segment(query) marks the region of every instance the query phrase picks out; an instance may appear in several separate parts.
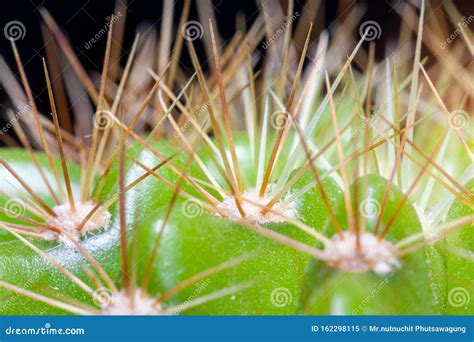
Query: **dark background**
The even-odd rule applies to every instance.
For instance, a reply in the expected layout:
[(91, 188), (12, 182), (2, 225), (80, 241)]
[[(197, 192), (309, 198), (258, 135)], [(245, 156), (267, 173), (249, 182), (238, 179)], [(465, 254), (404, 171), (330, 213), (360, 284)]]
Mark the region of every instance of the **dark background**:
[[(26, 36), (16, 42), (24, 62), (27, 73), (31, 75), (33, 90), (42, 77), (41, 58), (45, 54), (40, 26), (42, 20), (38, 9), (44, 7), (49, 11), (61, 28), (67, 35), (79, 58), (87, 70), (100, 70), (105, 47), (106, 38), (101, 39), (88, 50), (84, 50), (84, 44), (88, 41), (103, 27), (107, 16), (114, 12), (115, 0), (14, 0), (2, 3), (0, 18), (0, 28), (10, 21), (17, 20), (23, 23), (26, 29)], [(257, 17), (258, 6), (256, 0), (215, 0), (211, 2), (215, 9), (218, 29), (221, 36), (225, 39), (229, 39), (235, 31), (236, 16), (239, 11), (245, 15), (248, 25)], [(129, 47), (133, 40), (138, 25), (145, 21), (155, 25), (159, 31), (163, 1), (155, 0), (128, 0), (128, 8), (126, 24), (125, 46)], [(391, 0), (357, 1), (368, 8), (364, 20), (375, 20), (384, 25), (381, 38), (385, 39), (389, 36), (398, 34), (400, 19), (391, 6)], [(331, 26), (335, 20), (340, 20), (355, 5), (356, 1), (348, 1), (326, 0), (321, 7), (324, 11), (325, 22), (318, 24), (323, 24), (326, 28)], [(9, 65), (14, 67), (14, 62), (9, 41), (0, 33), (0, 53), (7, 61)], [(178, 23), (183, 1), (175, 1), (174, 27)], [(196, 1), (210, 1), (212, 0), (193, 0), (189, 20), (198, 20)], [(301, 12), (301, 8), (306, 2), (302, 0), (295, 0), (295, 10)]]
[[(13, 20), (17, 20), (23, 23), (26, 29), (26, 36), (16, 42), (21, 55), (34, 93), (42, 92), (45, 85), (41, 59), (46, 53), (43, 47), (43, 40), (40, 27), (42, 19), (38, 8), (45, 7), (67, 35), (72, 46), (86, 70), (101, 70), (106, 38), (102, 38), (85, 52), (84, 45), (106, 24), (106, 17), (110, 16), (115, 6), (115, 0), (14, 0), (9, 2), (2, 1), (0, 12), (0, 30), (4, 28), (5, 24)], [(342, 20), (356, 4), (364, 6), (366, 10), (363, 20), (376, 20), (382, 26), (382, 34), (377, 43), (377, 57), (382, 59), (386, 42), (397, 35), (400, 29), (401, 19), (392, 6), (405, 0), (374, 0), (370, 1), (332, 0), (323, 0), (321, 8), (324, 13), (324, 22), (316, 24), (330, 29), (337, 21)], [(224, 40), (229, 39), (235, 31), (236, 15), (240, 12), (244, 14), (249, 27), (251, 23), (257, 16), (258, 6), (256, 0), (212, 0), (215, 10), (218, 30)], [(129, 0), (124, 44), (125, 48), (129, 48), (132, 42), (139, 24), (145, 21), (155, 25), (159, 31), (163, 2), (155, 0)], [(1, 31), (0, 40), (0, 53), (15, 73), (17, 71), (10, 44)], [(459, 0), (454, 2), (464, 15), (474, 14), (474, 0)], [(180, 15), (183, 1), (175, 1), (174, 24), (175, 31)], [(210, 0), (193, 0), (189, 20), (199, 20), (195, 1), (212, 1)], [(300, 11), (305, 1), (295, 0), (295, 11)], [(438, 7), (442, 0), (433, 0), (428, 2), (432, 8)], [(38, 106), (42, 109), (43, 103), (47, 107), (48, 99), (39, 99)], [(202, 47), (196, 46), (202, 58), (204, 51)], [(0, 88), (0, 101), (4, 101), (4, 93)], [(286, 8), (286, 0), (282, 0), (283, 8)], [(354, 32), (354, 37), (359, 39), (357, 32)], [(183, 61), (186, 65), (186, 55)]]

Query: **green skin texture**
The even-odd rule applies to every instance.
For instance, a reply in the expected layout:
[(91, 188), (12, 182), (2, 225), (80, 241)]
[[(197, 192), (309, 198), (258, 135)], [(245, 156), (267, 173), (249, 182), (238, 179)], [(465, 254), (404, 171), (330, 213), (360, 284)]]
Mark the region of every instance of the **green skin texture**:
[[(54, 206), (55, 203), (51, 197), (47, 188), (27, 153), (23, 150), (11, 148), (5, 148), (0, 150), (0, 158), (6, 160), (9, 164), (27, 183), (35, 192), (42, 199), (50, 206)], [(58, 193), (56, 183), (53, 179), (53, 174), (50, 170), (46, 157), (39, 152), (36, 156), (42, 166), (45, 173), (52, 187), (56, 194)], [(14, 179), (6, 169), (0, 166), (0, 183), (3, 190), (8, 190), (10, 193), (17, 194), (7, 181), (8, 180), (15, 183)], [(21, 220), (12, 216), (0, 211), (0, 220), (15, 223), (23, 224), (25, 223)], [(72, 181), (73, 188), (78, 186), (78, 182), (74, 182), (79, 176), (79, 168), (72, 166), (69, 170)], [(8, 241), (14, 237), (6, 231), (0, 229), (0, 241)], [(23, 214), (33, 219), (37, 219), (37, 217), (28, 212), (16, 212), (19, 214)], [(8, 199), (2, 194), (0, 194), (0, 200), (3, 205)], [(61, 170), (59, 162), (56, 162), (57, 171)], [(36, 175), (32, 178), (32, 172)], [(12, 208), (12, 204), (9, 208)]]
[[(58, 294), (71, 297), (81, 302), (93, 305), (91, 296), (74, 284), (63, 274), (29, 247), (3, 230), (0, 230), (0, 279), (22, 288), (48, 296), (57, 298)], [(118, 244), (118, 233), (116, 220), (113, 216), (108, 227), (103, 232), (85, 237), (82, 241), (82, 246), (96, 259), (109, 275), (113, 279), (117, 277), (120, 252)], [(12, 149), (1, 149), (0, 154), (28, 184), (48, 205), (55, 205), (37, 171), (34, 167), (28, 155), (24, 150)], [(21, 315), (42, 314), (46, 315), (65, 314), (70, 313), (43, 303), (0, 288), (0, 314), (12, 314)], [(42, 241), (35, 239), (30, 239), (34, 244), (50, 256), (59, 261), (70, 271), (92, 286), (82, 266), (88, 264), (83, 256), (78, 252), (52, 241)], [(78, 166), (68, 162), (68, 169), (73, 187), (78, 189), (80, 181), (80, 171)], [(50, 170), (46, 157), (41, 153), (36, 153), (40, 164), (45, 171)], [(24, 223), (17, 219), (9, 217), (2, 213), (1, 221)], [(110, 182), (118, 177), (116, 171), (110, 174)], [(7, 201), (6, 197), (0, 197), (1, 206)], [(60, 162), (56, 160), (56, 169), (60, 172)], [(2, 179), (7, 175), (6, 170), (1, 170)], [(50, 182), (54, 184), (51, 177)]]
[[(23, 243), (4, 230), (0, 230), (0, 279), (4, 281), (28, 290), (56, 298), (58, 294), (74, 298), (80, 302), (93, 305), (91, 296), (75, 285), (55, 267)], [(112, 214), (112, 219), (103, 231), (82, 238), (82, 245), (97, 261), (112, 279), (120, 283), (120, 252), (118, 227), (117, 202), (108, 209)], [(150, 176), (127, 195), (127, 222), (135, 221), (136, 227), (154, 211), (167, 205), (174, 191)], [(29, 155), (23, 150), (5, 148), (0, 151), (0, 157), (6, 160), (21, 177), (26, 180), (35, 193), (50, 206), (54, 206), (54, 202), (30, 159)], [(0, 288), (0, 314), (42, 314), (46, 315), (67, 314), (67, 312), (10, 291)], [(43, 241), (32, 239), (34, 244), (56, 260), (60, 261), (67, 269), (94, 288), (83, 270), (83, 265), (88, 265), (86, 259), (79, 253), (52, 241)], [(115, 167), (109, 175), (99, 199), (103, 200), (116, 192), (117, 169)], [(76, 165), (68, 162), (68, 169), (73, 189), (78, 189), (80, 181), (80, 168)], [(137, 158), (150, 168), (161, 162), (148, 151), (142, 150)], [(42, 153), (36, 153), (39, 162), (57, 194), (46, 156)], [(170, 156), (176, 150), (167, 142), (151, 142), (152, 146), (166, 156)], [(174, 185), (180, 177), (166, 167), (162, 167), (158, 173)], [(136, 165), (127, 175), (126, 185), (145, 172)], [(181, 153), (172, 160), (179, 169), (183, 169), (186, 159)], [(25, 224), (22, 220), (0, 213), (2, 221)], [(189, 175), (204, 178), (196, 166), (192, 165), (189, 171)], [(196, 196), (200, 195), (185, 183), (182, 188)], [(2, 178), (7, 177), (9, 172), (2, 169)], [(8, 199), (0, 196), (0, 203), (5, 204)], [(55, 160), (56, 169), (60, 172), (60, 162)], [(135, 156), (138, 150), (134, 149), (130, 153)], [(184, 200), (178, 197), (178, 202)], [(97, 186), (97, 179), (93, 186)], [(150, 192), (153, 196), (147, 196)]]
[[(205, 280), (210, 285), (198, 293), (202, 294), (254, 279), (259, 285), (245, 291), (246, 308), (242, 308), (238, 300), (233, 300), (223, 309), (226, 314), (239, 313), (294, 313), (299, 289), (309, 257), (280, 245), (227, 220), (203, 213), (202, 218), (191, 220), (182, 217), (178, 211), (177, 219), (171, 218), (170, 227), (176, 220), (179, 224), (191, 222), (196, 224), (188, 228), (196, 234), (186, 234), (186, 239), (190, 240), (189, 248), (195, 248), (193, 238), (197, 236), (201, 240), (208, 235), (212, 237), (206, 241), (212, 245), (202, 246), (201, 263), (194, 262), (182, 272), (177, 272), (177, 267), (162, 259), (161, 255), (167, 255), (166, 250), (174, 250), (173, 243), (183, 237), (178, 234), (174, 236), (166, 234), (164, 240), (172, 243), (163, 243), (153, 269), (149, 292), (153, 294), (157, 294), (185, 279), (224, 261), (250, 253), (258, 253), (259, 257), (245, 262), (237, 267)], [(22, 243), (15, 240), (1, 244), (3, 263), (0, 279), (40, 293), (51, 294), (48, 285), (53, 284), (58, 293), (70, 296), (82, 302), (92, 304), (91, 298), (51, 265)], [(128, 218), (146, 240), (139, 240), (140, 251), (139, 276), (143, 274), (148, 257), (156, 238), (156, 221), (161, 218), (174, 191), (150, 177), (127, 194)], [(117, 219), (115, 214), (110, 228), (102, 233), (84, 238), (82, 242), (84, 246), (105, 269), (112, 278), (118, 278), (119, 258)], [(2, 290), (7, 299), (1, 308), (3, 314), (61, 314), (65, 312), (25, 297)], [(61, 260), (68, 269), (87, 282), (87, 278), (81, 267), (86, 263), (81, 255), (53, 242), (34, 241), (39, 247), (57, 260)], [(290, 290), (295, 301), (281, 308), (273, 305), (270, 300), (270, 292), (277, 287), (284, 287)], [(31, 174), (31, 164), (26, 154), (21, 150), (9, 155), (6, 150), (3, 157), (8, 160), (22, 159), (21, 165), (15, 165), (15, 170), (25, 177)], [(287, 235), (310, 244), (314, 244), (313, 238), (286, 224), (281, 224), (271, 227)], [(193, 309), (190, 313), (220, 313), (224, 299)], [(321, 200), (306, 200), (318, 195), (311, 191), (303, 199), (301, 206), (307, 209), (321, 207)], [(144, 150), (138, 158), (149, 167), (153, 167), (161, 161)], [(180, 303), (196, 296), (196, 290), (191, 288), (181, 293), (171, 301)], [(158, 173), (174, 185), (180, 177), (164, 166)], [(207, 233), (200, 229), (203, 225), (213, 229), (219, 227), (226, 233), (220, 236), (219, 243), (212, 241), (215, 230)], [(166, 143), (156, 143), (154, 147), (168, 157), (175, 150)], [(134, 170), (139, 167), (135, 165), (127, 175), (127, 184), (144, 172), (140, 169)], [(330, 196), (335, 197), (338, 189), (332, 180), (327, 180)], [(187, 160), (181, 155), (172, 160), (181, 170)], [(203, 179), (203, 174), (193, 165), (188, 174)], [(79, 181), (79, 172), (71, 172), (71, 179), (76, 186)], [(172, 260), (180, 263), (181, 248), (177, 248)], [(322, 224), (326, 219), (325, 214), (310, 218)], [(47, 169), (46, 158), (39, 153), (41, 166)], [(50, 204), (53, 203), (46, 192), (39, 195)], [(98, 246), (94, 243), (97, 239), (106, 240), (106, 246)], [(182, 187), (197, 197), (198, 195), (187, 184)], [(304, 177), (296, 184), (295, 189), (303, 185), (308, 177)], [(42, 186), (39, 182), (29, 184), (35, 191)], [(282, 269), (291, 270), (288, 274), (282, 273)], [(166, 283), (161, 277), (171, 278)], [(243, 249), (241, 241), (247, 241)], [(241, 165), (247, 165), (244, 159)], [(262, 297), (262, 291), (268, 292)]]
[[(155, 176), (150, 176), (143, 180), (127, 193), (127, 202), (128, 222), (134, 222), (136, 226), (141, 222), (147, 220), (154, 211), (167, 205), (173, 196), (174, 189), (160, 182)], [(149, 169), (154, 167), (164, 161), (147, 149), (142, 149), (135, 158)], [(150, 142), (150, 145), (165, 158), (171, 158), (178, 150), (170, 143), (166, 141)], [(174, 186), (180, 180), (180, 175), (175, 172), (169, 167), (165, 165), (155, 171), (155, 174), (165, 179)], [(135, 163), (127, 172), (126, 181), (126, 185), (134, 181), (139, 177), (146, 173), (144, 169)], [(180, 152), (169, 161), (179, 170), (183, 170), (189, 159), (184, 152)], [(204, 176), (200, 168), (193, 163), (187, 172), (187, 176), (204, 179)], [(200, 193), (187, 183), (183, 181), (181, 189), (194, 197), (201, 198)], [(177, 200), (178, 203), (186, 199), (180, 196)]]
[[(92, 297), (73, 283), (55, 267), (5, 230), (0, 230), (0, 279), (24, 289), (52, 297), (68, 296), (86, 304), (94, 305)], [(110, 278), (120, 284), (120, 268), (121, 260), (119, 238), (118, 204), (114, 203), (108, 210), (113, 214), (110, 223), (103, 231), (85, 236), (82, 240), (82, 245), (106, 271)], [(155, 197), (137, 198), (130, 195), (127, 199), (128, 208), (133, 208), (127, 211), (127, 222), (134, 220), (139, 224), (141, 217), (147, 217), (154, 207), (163, 207), (171, 198), (173, 191), (163, 185), (156, 190), (157, 181), (150, 176), (141, 184), (129, 192), (140, 193), (140, 186), (145, 186), (145, 195), (149, 191), (156, 193)], [(26, 180), (36, 194), (49, 205), (53, 206), (54, 202), (27, 153), (23, 150), (6, 148), (0, 150), (0, 157), (6, 160), (21, 177)], [(4, 289), (0, 287), (0, 314), (37, 314), (52, 315), (70, 313)], [(34, 244), (63, 265), (71, 272), (90, 286), (95, 288), (84, 271), (83, 265), (91, 266), (81, 254), (55, 242), (31, 239)], [(118, 172), (115, 164), (98, 199), (102, 201), (116, 193)], [(80, 182), (80, 167), (72, 163), (67, 163), (73, 189), (78, 189)], [(56, 193), (52, 174), (46, 156), (38, 151), (36, 155)], [(151, 153), (143, 150), (138, 151), (139, 147), (134, 147), (127, 153), (135, 157), (139, 153), (139, 159), (145, 163), (150, 160)], [(151, 142), (154, 148), (168, 156), (175, 150), (167, 143)], [(158, 173), (175, 184), (179, 177), (167, 168), (161, 168)], [(140, 168), (136, 174), (137, 166), (127, 176), (126, 185), (145, 172)], [(2, 221), (25, 224), (22, 220), (0, 213)], [(184, 166), (185, 158), (179, 156), (172, 160), (181, 170)], [(142, 211), (142, 201), (147, 201), (149, 211)], [(60, 160), (55, 160), (56, 169), (61, 173)], [(8, 172), (2, 169), (1, 178), (8, 177)], [(147, 166), (152, 167), (159, 163), (159, 159)], [(0, 196), (2, 206), (8, 199)], [(196, 168), (192, 166), (191, 171), (197, 173)], [(137, 205), (130, 205), (132, 201), (137, 201)], [(97, 187), (97, 178), (92, 186)]]
[[(310, 267), (305, 288), (302, 293), (304, 304), (301, 309), (304, 313), (321, 315), (328, 314), (343, 314), (347, 315), (356, 314), (372, 315), (399, 314), (443, 314), (444, 301), (446, 297), (446, 290), (444, 286), (446, 275), (440, 254), (434, 247), (428, 247), (400, 259), (402, 267), (385, 276), (379, 276), (372, 272), (358, 273), (352, 273), (344, 272), (328, 266), (319, 261), (314, 261)], [(401, 209), (387, 238), (390, 241), (395, 242), (407, 236), (421, 231), (421, 225), (415, 210), (411, 204), (407, 202)], [(360, 178), (356, 181), (359, 195), (359, 204), (363, 199), (371, 198), (382, 204), (383, 195), (388, 183), (386, 179), (376, 175), (369, 175), (364, 178)], [(403, 198), (403, 194), (396, 186), (392, 186), (382, 220), (381, 230)], [(342, 196), (339, 201), (340, 205), (336, 210), (336, 215), (343, 228), (347, 220), (343, 204)], [(366, 227), (367, 231), (373, 231), (376, 221), (375, 217), (368, 219)], [(333, 236), (334, 231), (329, 224), (326, 228), (325, 235)], [(362, 192), (364, 181), (367, 185), (367, 195), (362, 196)], [(351, 187), (351, 193), (354, 199), (354, 183)]]
[[(174, 208), (159, 248), (152, 270), (148, 291), (155, 296), (196, 274), (228, 260), (245, 255), (257, 255), (236, 266), (211, 276), (178, 293), (170, 299), (169, 304), (176, 305), (233, 285), (254, 280), (257, 284), (245, 290), (189, 310), (183, 314), (293, 314), (301, 312), (311, 314), (343, 313), (352, 314), (386, 314), (461, 313), (472, 312), (472, 306), (460, 309), (447, 306), (446, 292), (452, 287), (463, 286), (472, 292), (472, 263), (466, 267), (466, 259), (457, 260), (443, 248), (427, 248), (402, 259), (402, 268), (386, 278), (371, 273), (349, 274), (332, 269), (302, 253), (265, 238), (241, 225), (205, 212), (194, 218), (184, 217), (179, 202)], [(55, 268), (22, 243), (3, 233), (0, 237), (0, 279), (42, 294), (70, 296), (84, 303), (92, 304), (91, 297), (74, 284)], [(142, 277), (173, 190), (150, 177), (127, 194), (127, 219), (137, 234), (130, 234), (138, 243), (138, 278)], [(120, 283), (120, 253), (118, 239), (118, 219), (115, 210), (108, 230), (84, 238), (82, 243), (113, 279)], [(65, 314), (66, 312), (0, 288), (0, 314)], [(303, 196), (298, 206), (300, 218), (307, 224), (330, 235), (332, 231), (318, 190), (313, 189)], [(82, 268), (87, 263), (82, 255), (55, 243), (33, 240), (37, 246), (65, 264), (69, 270), (91, 285)], [(23, 176), (34, 190), (43, 190), (39, 195), (49, 204), (53, 204), (40, 180), (34, 182), (28, 177), (34, 169), (25, 151), (2, 149), (0, 156), (11, 163), (15, 170)], [(395, 241), (422, 229), (412, 205), (407, 203), (398, 217), (388, 239)], [(327, 177), (323, 183), (339, 220), (344, 223), (345, 215), (342, 206), (342, 193), (333, 180)], [(267, 227), (300, 241), (319, 247), (312, 237), (288, 224), (272, 224)], [(381, 201), (387, 181), (377, 176), (368, 176), (369, 195)], [(276, 306), (270, 299), (272, 291), (282, 287), (291, 292), (291, 300), (283, 306)], [(239, 154), (239, 164), (253, 185), (256, 176), (249, 156)], [(386, 222), (403, 195), (394, 186), (384, 217)], [(472, 213), (455, 201), (448, 215), (448, 221)], [(175, 185), (180, 177), (164, 166), (158, 173)], [(151, 167), (161, 161), (143, 151), (138, 158)], [(472, 251), (472, 233), (468, 238), (452, 236), (453, 240)], [(174, 150), (168, 143), (154, 143), (155, 149), (169, 156)], [(143, 172), (135, 164), (127, 176), (127, 184)], [(72, 183), (79, 185), (79, 169), (70, 165)], [(188, 174), (205, 180), (201, 171), (193, 164)], [(292, 189), (299, 189), (312, 178), (308, 172)], [(182, 170), (187, 158), (180, 155), (172, 160)], [(115, 189), (110, 179), (102, 197)], [(38, 153), (41, 165), (48, 170), (44, 154)], [(244, 151), (248, 144), (237, 136), (236, 141)], [(183, 188), (198, 197), (196, 191), (184, 183)], [(115, 170), (109, 177), (117, 179)], [(369, 221), (369, 231), (375, 223)], [(13, 220), (3, 215), (2, 220)], [(471, 274), (468, 280), (463, 274)]]
[[(447, 272), (447, 277), (446, 286), (448, 293), (448, 297), (445, 307), (445, 313), (452, 315), (472, 315), (474, 311), (474, 263), (472, 259), (472, 254), (474, 250), (474, 236), (473, 232), (474, 224), (471, 222), (447, 237), (441, 242), (436, 245), (442, 255)], [(451, 206), (447, 215), (447, 221), (451, 221), (474, 214), (474, 210), (459, 199), (456, 199)], [(471, 254), (471, 259), (460, 256), (452, 251), (453, 247), (462, 249)], [(464, 187), (474, 194), (474, 178), (467, 182)], [(456, 293), (461, 293), (460, 290), (464, 294), (456, 300)]]
[[(234, 267), (211, 276), (176, 294), (169, 302), (175, 305), (189, 301), (201, 296), (235, 285), (251, 281), (256, 282), (249, 288), (244, 290), (186, 311), (186, 314), (206, 315), (211, 314), (240, 315), (277, 314), (297, 314), (299, 292), (304, 280), (305, 271), (311, 259), (309, 256), (264, 237), (239, 224), (203, 211), (195, 217), (189, 218), (184, 215), (181, 207), (178, 203), (174, 208), (163, 235), (153, 269), (149, 289), (153, 294), (162, 292), (199, 273), (227, 261), (244, 256), (250, 256), (251, 258)], [(155, 212), (155, 216), (136, 224), (135, 229), (139, 232), (140, 260), (139, 270), (145, 269), (146, 259), (142, 255), (149, 255), (167, 209), (166, 205), (158, 212), (146, 201), (140, 201), (140, 209), (144, 212)], [(326, 222), (327, 217), (320, 194), (315, 188), (303, 196), (298, 204), (300, 219), (307, 223), (322, 226)], [(255, 183), (256, 175), (250, 154), (245, 152), (249, 150), (247, 138), (241, 135), (234, 137), (241, 174), (245, 174), (244, 186), (247, 190)], [(316, 245), (314, 238), (288, 223), (266, 224), (269, 229), (310, 245)], [(285, 303), (274, 305), (271, 299), (272, 290), (284, 288), (291, 293), (291, 300)], [(333, 206), (341, 188), (330, 178), (326, 178), (323, 184)], [(312, 178), (306, 173), (293, 187), (292, 191), (300, 188)], [(211, 168), (212, 162), (203, 151), (201, 155), (206, 164)], [(162, 191), (163, 185), (156, 183), (153, 191)], [(266, 149), (269, 155), (271, 145)], [(286, 161), (284, 150), (282, 160)], [(147, 196), (155, 196), (152, 192)]]

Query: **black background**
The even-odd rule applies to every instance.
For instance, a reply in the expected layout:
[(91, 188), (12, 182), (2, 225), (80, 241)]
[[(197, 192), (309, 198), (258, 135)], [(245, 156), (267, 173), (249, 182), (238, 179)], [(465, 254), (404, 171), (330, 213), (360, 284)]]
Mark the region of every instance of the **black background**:
[[(41, 59), (46, 53), (43, 47), (43, 39), (40, 27), (42, 20), (38, 9), (44, 7), (49, 11), (61, 28), (67, 35), (79, 58), (87, 70), (100, 70), (105, 47), (106, 39), (101, 39), (88, 50), (84, 50), (84, 44), (92, 38), (104, 25), (108, 16), (113, 12), (115, 5), (115, 0), (87, 0), (83, 1), (71, 0), (15, 0), (6, 2), (2, 0), (0, 20), (0, 28), (10, 21), (17, 20), (23, 23), (26, 29), (26, 34), (24, 38), (16, 42), (24, 62), (26, 70), (31, 79), (33, 90), (38, 87), (42, 77)], [(249, 26), (252, 21), (257, 17), (258, 5), (256, 0), (212, 0), (215, 9), (217, 24), (220, 35), (225, 39), (230, 39), (235, 30), (235, 19), (238, 12), (244, 13)], [(129, 0), (126, 24), (125, 47), (129, 47), (133, 40), (138, 25), (145, 21), (155, 25), (159, 31), (163, 1), (151, 0)], [(364, 19), (376, 20), (387, 26), (381, 30), (386, 37), (397, 33), (400, 20), (389, 4), (390, 0), (358, 1), (368, 8)], [(354, 5), (357, 1), (343, 1), (329, 0), (324, 2), (325, 21), (324, 26), (329, 28), (334, 21), (343, 17)], [(10, 44), (1, 31), (0, 40), (0, 54), (6, 59), (10, 66), (15, 67)], [(182, 1), (175, 1), (174, 28), (177, 25), (182, 6)], [(192, 0), (190, 20), (197, 20), (198, 16), (195, 2), (208, 0)], [(305, 2), (301, 0), (295, 0), (295, 10), (300, 11)], [(388, 25), (387, 20), (392, 21), (394, 25)]]
[[(90, 0), (82, 1), (60, 0), (15, 0), (1, 2), (0, 26), (2, 30), (6, 23), (15, 20), (22, 22), (26, 29), (26, 36), (16, 42), (25, 65), (25, 69), (35, 95), (43, 90), (45, 86), (41, 59), (46, 53), (43, 47), (43, 40), (40, 27), (42, 20), (38, 9), (44, 7), (50, 12), (70, 41), (81, 62), (87, 70), (101, 70), (106, 39), (101, 39), (85, 52), (84, 45), (106, 24), (106, 17), (110, 16), (115, 6), (115, 0)], [(322, 7), (325, 19), (323, 26), (330, 29), (339, 20), (343, 19), (356, 4), (364, 6), (366, 10), (363, 20), (375, 20), (382, 26), (382, 35), (377, 42), (377, 58), (383, 58), (384, 43), (399, 34), (401, 19), (392, 6), (404, 0), (341, 1), (325, 0)], [(212, 2), (215, 9), (217, 24), (220, 34), (225, 41), (232, 36), (235, 30), (235, 19), (238, 12), (244, 13), (249, 26), (257, 16), (258, 6), (255, 0), (216, 0)], [(154, 25), (159, 31), (163, 1), (129, 0), (128, 5), (124, 46), (129, 49), (139, 24), (146, 21)], [(1, 31), (0, 40), (0, 53), (10, 66), (13, 72), (17, 71), (10, 44)], [(454, 2), (464, 15), (474, 14), (474, 0), (460, 0)], [(174, 26), (175, 31), (178, 23), (183, 1), (175, 1)], [(198, 16), (195, 1), (212, 1), (210, 0), (193, 0), (189, 20), (197, 20)], [(301, 0), (295, 0), (295, 10), (300, 11), (305, 2)], [(441, 0), (429, 1), (431, 8), (440, 8)], [(40, 108), (48, 103), (47, 99), (38, 98)], [(4, 101), (4, 94), (0, 88), (0, 101)], [(202, 55), (204, 50), (198, 46), (198, 52)], [(358, 39), (356, 31), (353, 36)], [(186, 65), (186, 56), (183, 61)]]

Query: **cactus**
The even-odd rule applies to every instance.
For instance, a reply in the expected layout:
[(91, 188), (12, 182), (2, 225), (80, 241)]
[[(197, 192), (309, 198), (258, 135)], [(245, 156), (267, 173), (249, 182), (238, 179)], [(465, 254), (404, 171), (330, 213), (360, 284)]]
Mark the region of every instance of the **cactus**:
[[(300, 50), (293, 49), (291, 23), (279, 41), (264, 43), (268, 53), (260, 71), (255, 64), (265, 18), (270, 28), (279, 20), (264, 14), (248, 31), (244, 41), (239, 33), (220, 53), (217, 45), (218, 34), (211, 20), (208, 35), (191, 33), (204, 28), (187, 18), (190, 1), (185, 1), (179, 31), (184, 35), (177, 39), (171, 52), (160, 54), (158, 68), (154, 67), (154, 36), (136, 37), (124, 67), (119, 65), (120, 46), (112, 43), (115, 21), (110, 24), (100, 82), (97, 88), (77, 60), (63, 33), (46, 10), (41, 11), (47, 28), (75, 73), (65, 76), (68, 90), (87, 94), (88, 106), (72, 106), (73, 120), (58, 110), (56, 97), (67, 100), (51, 86), (50, 61), (42, 60), (52, 118), (38, 112), (15, 40), (11, 45), (18, 69), (14, 71), (1, 59), (2, 81), (13, 78), (5, 87), (17, 109), (6, 112), (12, 131), (5, 142), (13, 145), (14, 136), (21, 145), (0, 148), (0, 290), (2, 314), (65, 314), (144, 315), (189, 314), (210, 315), (381, 314), (473, 314), (473, 229), (472, 128), (468, 111), (470, 74), (456, 75), (458, 52), (444, 51), (449, 57), (430, 66), (421, 57), (422, 32), (417, 36), (414, 61), (403, 61), (402, 54), (376, 64), (372, 47), (362, 72), (353, 70), (372, 31), (363, 29), (360, 39), (347, 57), (322, 31), (315, 48), (311, 43), (312, 27), (308, 18), (300, 18), (308, 30)], [(204, 38), (211, 48), (211, 71), (204, 71), (193, 45)], [(187, 76), (179, 68), (180, 50), (188, 49), (195, 72)], [(457, 78), (459, 82), (452, 89), (443, 82)], [(75, 123), (74, 129), (62, 125), (66, 118)], [(419, 26), (423, 27), (424, 2), (421, 7)], [(96, 107), (91, 113), (81, 112), (92, 104)], [(12, 74), (18, 70), (19, 82)]]

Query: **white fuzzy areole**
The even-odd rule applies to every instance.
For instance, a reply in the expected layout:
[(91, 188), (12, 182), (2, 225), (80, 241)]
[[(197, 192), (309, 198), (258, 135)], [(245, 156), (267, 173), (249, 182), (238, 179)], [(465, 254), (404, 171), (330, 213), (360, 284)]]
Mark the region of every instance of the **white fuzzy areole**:
[(42, 234), (46, 240), (57, 240), (71, 246), (70, 236), (77, 241), (79, 241), (82, 235), (104, 228), (110, 222), (111, 215), (107, 210), (99, 209), (94, 214), (87, 222), (79, 233), (77, 229), (89, 213), (93, 210), (96, 205), (93, 201), (88, 201), (86, 202), (76, 202), (75, 205), (76, 212), (72, 211), (69, 203), (56, 206), (53, 209), (57, 216), (56, 217), (50, 216), (45, 220), (46, 224), (60, 229), (68, 233), (69, 237), (64, 234), (48, 231)]
[(133, 298), (133, 306), (132, 303), (132, 298), (126, 295), (125, 291), (123, 290), (113, 295), (109, 304), (102, 309), (102, 314), (105, 315), (162, 315), (162, 309), (159, 304), (155, 304), (156, 300), (150, 297), (139, 289), (134, 291)]
[(360, 250), (357, 249), (356, 240), (356, 234), (348, 231), (342, 232), (343, 240), (337, 233), (332, 237), (332, 243), (327, 246), (323, 253), (328, 264), (347, 272), (357, 273), (361, 272), (372, 271), (379, 275), (384, 275), (389, 273), (400, 266), (398, 259), (394, 256), (394, 248), (392, 244), (385, 240), (380, 240), (373, 233), (365, 232), (360, 235)]
[[(297, 214), (296, 202), (289, 203), (285, 208), (281, 208), (281, 202), (277, 202), (272, 208), (272, 210), (263, 215), (261, 211), (263, 207), (267, 205), (273, 198), (268, 193), (261, 197), (259, 195), (258, 191), (254, 189), (255, 190), (246, 191), (241, 194), (242, 199), (240, 202), (242, 208), (245, 213), (245, 218), (262, 224), (267, 223), (273, 223), (284, 222), (287, 218), (291, 219), (296, 218)], [(237, 220), (242, 218), (241, 214), (236, 204), (234, 196), (226, 196), (223, 201), (218, 204), (217, 207), (218, 211), (222, 213), (228, 218)]]

